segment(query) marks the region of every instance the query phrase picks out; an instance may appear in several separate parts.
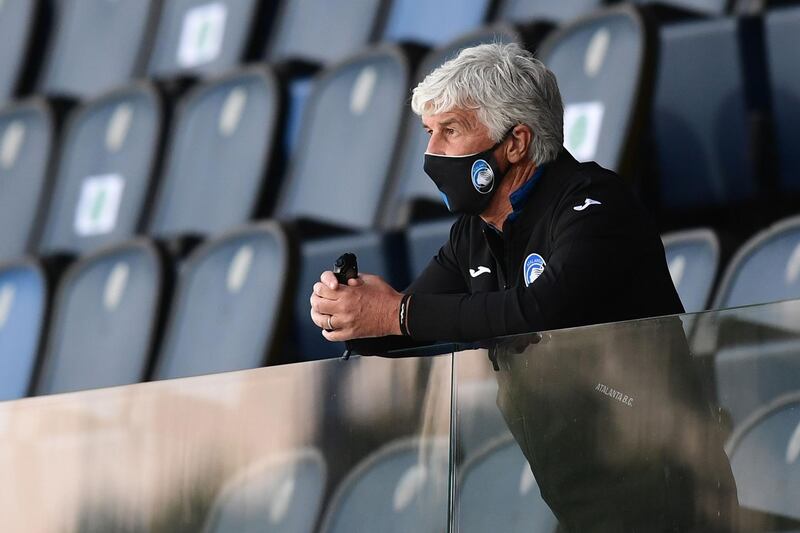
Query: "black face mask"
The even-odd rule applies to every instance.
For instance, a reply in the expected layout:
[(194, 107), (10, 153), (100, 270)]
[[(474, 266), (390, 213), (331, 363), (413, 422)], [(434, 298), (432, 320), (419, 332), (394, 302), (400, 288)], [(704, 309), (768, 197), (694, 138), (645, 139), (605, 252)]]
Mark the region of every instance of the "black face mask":
[(425, 153), (424, 170), (439, 189), (446, 205), (451, 212), (459, 214), (472, 215), (479, 215), (487, 208), (504, 175), (500, 170), (498, 163), (493, 152), (504, 142), (508, 134), (504, 138), (486, 151), (474, 154), (461, 156), (448, 156)]

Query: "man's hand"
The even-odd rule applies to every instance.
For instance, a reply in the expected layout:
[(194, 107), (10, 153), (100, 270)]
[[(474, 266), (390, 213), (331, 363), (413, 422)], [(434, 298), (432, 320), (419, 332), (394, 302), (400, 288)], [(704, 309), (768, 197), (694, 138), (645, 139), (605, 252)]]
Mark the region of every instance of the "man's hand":
[[(328, 340), (336, 342), (360, 338), (401, 334), (398, 318), (399, 308), (403, 295), (395, 290), (378, 276), (367, 274), (360, 274), (358, 278), (349, 280), (347, 285), (340, 285), (332, 271), (326, 271), (320, 276), (320, 281), (314, 285), (310, 300), (311, 306), (311, 317), (315, 324), (321, 328), (323, 336)], [(334, 331), (326, 331), (329, 325), (329, 318)]]

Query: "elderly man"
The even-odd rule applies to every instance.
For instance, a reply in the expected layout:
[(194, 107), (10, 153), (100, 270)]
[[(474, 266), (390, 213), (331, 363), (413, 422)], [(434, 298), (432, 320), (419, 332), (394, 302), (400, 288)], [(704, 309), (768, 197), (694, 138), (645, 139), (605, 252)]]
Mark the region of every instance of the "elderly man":
[(377, 276), (363, 275), (341, 287), (332, 272), (323, 273), (311, 296), (311, 317), (327, 340), (336, 341), (380, 337), (355, 344), (362, 353), (376, 353), (414, 341), (420, 343), (437, 341), (466, 342), (506, 335), (684, 312), (672, 283), (658, 232), (626, 181), (594, 163), (578, 163), (563, 147), (563, 106), (554, 74), (517, 44), (488, 44), (469, 48), (428, 75), (413, 91), (412, 107), (430, 136), (424, 163), (425, 171), (438, 187), (449, 210), (461, 215), (451, 228), (450, 237), (424, 271), (404, 293), (398, 293)]

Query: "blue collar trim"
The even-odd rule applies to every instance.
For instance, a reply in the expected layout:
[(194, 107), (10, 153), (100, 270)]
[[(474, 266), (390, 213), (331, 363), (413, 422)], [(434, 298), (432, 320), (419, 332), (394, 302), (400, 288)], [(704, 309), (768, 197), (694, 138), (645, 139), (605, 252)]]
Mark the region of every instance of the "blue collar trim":
[(535, 186), (543, 174), (544, 169), (544, 165), (540, 165), (529, 179), (517, 189), (510, 194), (509, 199), (512, 206), (513, 212), (508, 216), (507, 220), (512, 221), (517, 218), (530, 197)]

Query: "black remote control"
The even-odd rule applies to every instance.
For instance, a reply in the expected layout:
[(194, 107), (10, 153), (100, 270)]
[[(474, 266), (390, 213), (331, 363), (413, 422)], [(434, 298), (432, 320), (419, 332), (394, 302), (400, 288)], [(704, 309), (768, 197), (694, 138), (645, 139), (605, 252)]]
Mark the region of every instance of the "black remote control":
[(334, 264), (333, 271), (337, 279), (340, 284), (347, 285), (349, 279), (354, 279), (358, 277), (358, 268), (356, 255), (352, 253), (345, 253), (338, 258)]

